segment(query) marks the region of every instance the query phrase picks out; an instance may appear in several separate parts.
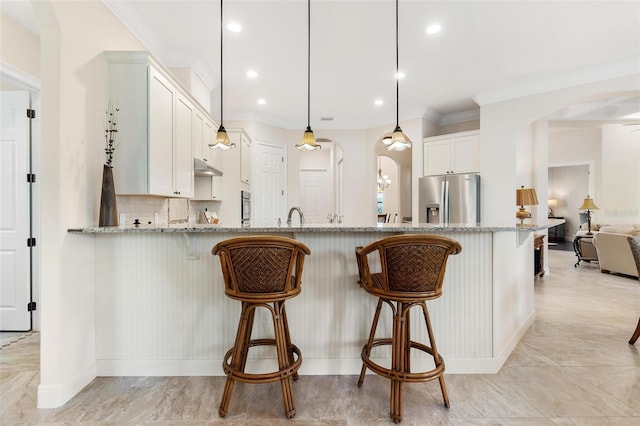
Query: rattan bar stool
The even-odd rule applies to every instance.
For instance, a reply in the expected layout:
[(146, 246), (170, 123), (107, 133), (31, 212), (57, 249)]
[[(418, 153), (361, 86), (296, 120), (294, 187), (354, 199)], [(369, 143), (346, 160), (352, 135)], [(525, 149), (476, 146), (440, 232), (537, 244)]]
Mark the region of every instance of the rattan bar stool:
[[(255, 384), (280, 381), (281, 385), (285, 411), (287, 418), (295, 417), (295, 410), (290, 378), (298, 379), (297, 373), (302, 361), (300, 349), (291, 343), (284, 301), (298, 295), (301, 290), (301, 279), (305, 254), (309, 255), (310, 251), (306, 245), (289, 238), (270, 236), (252, 236), (235, 238), (223, 241), (213, 247), (212, 254), (219, 255), (225, 284), (225, 294), (229, 297), (242, 302), (241, 314), (234, 345), (225, 355), (223, 362), (223, 368), (227, 378), (218, 414), (224, 418), (228, 409), (235, 381)], [(270, 373), (244, 373), (249, 350), (253, 346), (276, 346), (278, 370)], [(250, 340), (255, 312), (259, 307), (268, 309), (272, 316), (275, 334), (275, 339), (260, 339)]]
[[(368, 341), (363, 347), (361, 355), (363, 364), (357, 386), (362, 386), (367, 368), (379, 375), (391, 379), (390, 400), (390, 417), (397, 423), (402, 422), (403, 408), (403, 382), (426, 382), (437, 378), (440, 384), (445, 406), (449, 408), (449, 401), (443, 376), (445, 368), (444, 361), (438, 353), (425, 300), (435, 299), (441, 296), (447, 260), (450, 255), (458, 254), (462, 249), (458, 242), (449, 238), (430, 235), (400, 235), (385, 238), (365, 246), (356, 248), (356, 256), (360, 278), (358, 282), (367, 293), (379, 297)], [(421, 307), (429, 336), (430, 346), (411, 340), (410, 331), (410, 310), (414, 307)], [(435, 369), (424, 372), (412, 372), (410, 366), (410, 349), (415, 349), (429, 354), (434, 358)], [(383, 303), (387, 304), (393, 312), (392, 338), (374, 338)], [(391, 368), (385, 368), (370, 359), (372, 347), (391, 345)], [(371, 273), (368, 255), (378, 252), (382, 272)]]

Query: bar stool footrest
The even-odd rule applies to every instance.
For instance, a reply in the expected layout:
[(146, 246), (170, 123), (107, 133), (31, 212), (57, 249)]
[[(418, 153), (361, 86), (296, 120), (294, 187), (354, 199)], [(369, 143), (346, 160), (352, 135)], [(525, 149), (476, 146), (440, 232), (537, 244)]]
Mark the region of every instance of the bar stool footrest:
[[(424, 372), (406, 372), (396, 371), (384, 367), (371, 360), (365, 344), (362, 350), (361, 357), (363, 362), (370, 370), (379, 375), (394, 380), (399, 380), (405, 382), (426, 382), (441, 377), (444, 373), (445, 367), (444, 360), (439, 356), (440, 360), (434, 360), (437, 368)], [(418, 342), (410, 341), (410, 347), (429, 354), (435, 359), (432, 348)], [(371, 347), (384, 346), (392, 346), (392, 339), (387, 338), (375, 339)]]
[[(302, 363), (302, 358), (300, 349), (293, 344), (289, 347), (289, 351), (296, 355), (295, 361), (289, 366), (280, 370), (268, 373), (246, 373), (231, 366), (230, 361), (234, 348), (229, 349), (225, 355), (223, 363), (223, 369), (226, 376), (238, 381), (248, 383), (268, 383), (282, 380), (290, 376), (295, 376)], [(248, 348), (258, 346), (276, 346), (275, 339), (256, 339), (249, 341)]]

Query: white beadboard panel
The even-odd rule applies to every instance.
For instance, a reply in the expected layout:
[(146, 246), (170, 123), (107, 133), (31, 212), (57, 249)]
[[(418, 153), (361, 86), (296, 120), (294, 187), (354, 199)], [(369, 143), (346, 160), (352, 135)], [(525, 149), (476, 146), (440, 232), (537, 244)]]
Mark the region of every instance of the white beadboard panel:
[[(220, 233), (190, 234), (186, 238), (178, 234), (105, 234), (96, 238), (97, 255), (96, 282), (96, 349), (99, 374), (133, 374), (147, 372), (170, 375), (180, 371), (222, 375), (221, 360), (233, 343), (241, 304), (226, 297), (218, 258), (209, 253), (216, 242), (237, 235)], [(333, 233), (301, 233), (294, 236), (309, 246), (311, 253), (305, 260), (301, 295), (286, 302), (292, 341), (302, 350), (303, 369), (318, 374), (319, 367), (342, 359), (341, 365), (326, 370), (326, 374), (339, 374), (359, 364), (361, 349), (367, 338), (377, 301), (357, 286), (357, 268), (354, 251), (356, 246), (365, 245), (381, 237), (376, 233), (337, 232)], [(463, 248), (462, 254), (449, 258), (442, 298), (427, 302), (439, 351), (447, 361), (450, 357), (462, 369), (469, 369), (469, 363), (487, 364), (492, 358), (492, 233), (472, 232), (443, 233), (459, 241)], [(266, 310), (256, 312), (253, 336), (272, 335), (271, 319)], [(412, 339), (428, 342), (421, 311), (415, 308), (412, 313)], [(389, 308), (384, 307), (377, 334), (390, 336), (391, 322)], [(250, 353), (252, 359), (274, 357), (272, 348), (260, 348)], [(490, 368), (482, 367), (477, 372), (487, 372)], [(387, 356), (383, 347), (379, 356)]]

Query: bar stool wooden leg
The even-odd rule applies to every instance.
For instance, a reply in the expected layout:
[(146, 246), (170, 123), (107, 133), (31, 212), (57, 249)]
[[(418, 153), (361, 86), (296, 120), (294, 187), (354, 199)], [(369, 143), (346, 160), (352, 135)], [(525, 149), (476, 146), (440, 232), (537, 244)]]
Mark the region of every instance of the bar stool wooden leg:
[[(436, 368), (443, 364), (443, 361), (439, 354), (437, 350), (436, 344), (427, 308), (426, 303), (422, 302), (421, 304), (426, 324), (430, 342), (433, 353), (434, 360)], [(445, 407), (449, 409), (450, 405), (448, 395), (443, 375), (444, 373), (443, 371), (438, 378), (442, 393)]]
[[(251, 332), (250, 328), (253, 322), (254, 310), (248, 303), (243, 302), (242, 309), (231, 360), (231, 367), (244, 370), (244, 365), (246, 362), (247, 353), (249, 348), (248, 344)], [(225, 385), (222, 398), (219, 409), (219, 415), (225, 418), (228, 409), (235, 381), (234, 379), (228, 376)], [(226, 358), (223, 362), (223, 369), (226, 369)]]
[(411, 372), (410, 361), (411, 357), (410, 356), (411, 343), (410, 322), (411, 324), (409, 310), (412, 305), (407, 304), (403, 309), (406, 309), (405, 318), (405, 337), (403, 341), (405, 346), (404, 357), (404, 365), (403, 372)]
[[(284, 304), (283, 305), (282, 309), (282, 313), (285, 329), (285, 334), (287, 351), (288, 353), (289, 365), (292, 365), (294, 363), (294, 359), (292, 347), (293, 346), (291, 341), (290, 334), (288, 326), (288, 321)], [(298, 380), (299, 376), (296, 370), (292, 376), (293, 380)]]
[[(383, 300), (379, 298), (377, 306), (372, 324), (368, 341), (364, 349), (367, 355), (370, 355), (371, 350), (376, 330), (380, 315)], [(366, 371), (366, 366), (363, 361), (358, 383), (358, 387), (362, 386), (365, 377)]]
[(408, 308), (407, 310), (404, 303), (398, 302), (394, 315), (393, 321), (392, 342), (392, 353), (391, 368), (396, 376), (391, 378), (390, 406), (391, 410), (390, 415), (394, 422), (398, 423), (402, 421), (402, 408), (403, 378), (405, 370), (407, 329), (406, 329)]
[[(287, 344), (287, 332), (288, 326), (285, 321), (284, 308), (284, 301), (274, 303), (273, 320), (275, 332), (275, 339), (277, 354), (279, 369), (282, 370), (290, 365), (290, 348)], [(294, 418), (296, 412), (295, 410), (292, 390), (290, 376), (287, 375), (280, 378), (286, 418)]]
[(244, 372), (248, 355), (254, 320), (256, 308), (256, 306), (250, 306), (247, 302), (243, 302), (243, 310), (246, 310), (247, 320), (246, 331), (244, 334), (244, 340), (242, 346), (242, 354), (239, 365), (240, 371)]

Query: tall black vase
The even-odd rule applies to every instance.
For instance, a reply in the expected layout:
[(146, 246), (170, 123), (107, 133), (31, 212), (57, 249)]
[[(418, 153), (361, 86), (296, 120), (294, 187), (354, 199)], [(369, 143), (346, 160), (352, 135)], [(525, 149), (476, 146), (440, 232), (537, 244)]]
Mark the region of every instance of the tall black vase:
[(118, 226), (118, 218), (115, 189), (113, 177), (113, 169), (105, 164), (103, 167), (103, 172), (99, 222), (99, 227), (114, 226)]

